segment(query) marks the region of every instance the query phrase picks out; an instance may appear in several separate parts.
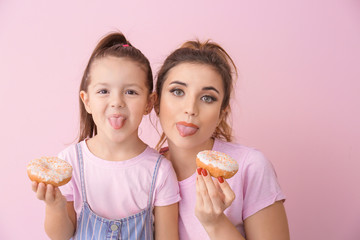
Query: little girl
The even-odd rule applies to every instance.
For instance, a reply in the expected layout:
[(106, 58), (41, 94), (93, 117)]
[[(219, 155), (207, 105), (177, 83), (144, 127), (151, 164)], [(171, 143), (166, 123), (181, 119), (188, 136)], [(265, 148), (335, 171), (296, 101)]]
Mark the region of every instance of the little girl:
[(92, 54), (85, 70), (80, 87), (80, 134), (78, 143), (67, 148), (60, 153), (59, 157), (69, 162), (73, 167), (73, 177), (69, 183), (59, 188), (33, 182), (32, 187), (40, 200), (44, 200), (46, 204), (45, 231), (51, 239), (126, 239), (165, 239), (178, 239), (178, 202), (180, 198), (176, 175), (170, 162), (144, 143), (138, 136), (138, 128), (143, 116), (149, 113), (152, 109), (154, 101), (152, 71), (148, 60), (137, 48), (133, 47), (121, 33), (113, 33), (104, 37), (98, 44)]

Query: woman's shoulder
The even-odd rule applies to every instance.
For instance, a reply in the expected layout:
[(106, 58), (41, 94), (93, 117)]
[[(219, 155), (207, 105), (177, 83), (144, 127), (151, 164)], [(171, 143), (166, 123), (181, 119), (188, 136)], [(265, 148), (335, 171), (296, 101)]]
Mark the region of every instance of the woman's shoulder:
[(261, 151), (255, 148), (246, 146), (239, 143), (229, 142), (224, 141), (219, 139), (215, 139), (213, 150), (225, 153), (227, 154), (238, 161), (238, 163), (245, 164), (253, 164), (251, 163), (266, 164), (268, 162), (265, 157)]
[(214, 143), (213, 150), (226, 153), (226, 154), (230, 155), (245, 156), (254, 152), (259, 152), (257, 149), (246, 146), (239, 143), (231, 142), (227, 142), (220, 139), (215, 139)]

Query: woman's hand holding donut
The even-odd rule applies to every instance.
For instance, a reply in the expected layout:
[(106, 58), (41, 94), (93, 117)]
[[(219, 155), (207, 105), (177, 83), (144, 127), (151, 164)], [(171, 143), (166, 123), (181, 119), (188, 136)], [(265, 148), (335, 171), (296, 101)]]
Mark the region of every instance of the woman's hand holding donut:
[(204, 227), (213, 225), (217, 223), (221, 218), (225, 216), (223, 212), (226, 208), (230, 206), (235, 198), (235, 195), (231, 188), (226, 181), (221, 177), (221, 179), (213, 180), (207, 170), (200, 168), (197, 169), (196, 194), (196, 201), (195, 214)]
[(54, 186), (50, 184), (38, 183), (36, 181), (32, 181), (32, 189), (36, 194), (36, 195), (39, 200), (43, 200), (46, 204), (47, 206), (61, 209), (65, 209), (66, 207), (67, 201), (65, 197), (62, 194), (58, 187), (54, 187)]

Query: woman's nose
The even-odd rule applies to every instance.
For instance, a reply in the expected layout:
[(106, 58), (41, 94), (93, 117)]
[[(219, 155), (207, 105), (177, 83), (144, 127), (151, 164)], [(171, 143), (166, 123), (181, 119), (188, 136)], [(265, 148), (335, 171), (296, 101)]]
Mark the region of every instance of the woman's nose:
[(185, 106), (185, 114), (189, 115), (190, 116), (197, 116), (198, 114), (198, 107), (196, 103), (196, 100), (188, 100), (190, 101), (186, 101)]

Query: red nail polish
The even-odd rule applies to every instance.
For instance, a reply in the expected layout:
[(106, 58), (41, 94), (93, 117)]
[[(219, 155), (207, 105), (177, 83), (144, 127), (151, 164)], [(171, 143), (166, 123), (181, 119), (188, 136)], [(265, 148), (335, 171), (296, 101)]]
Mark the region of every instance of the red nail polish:
[(201, 175), (202, 169), (203, 168), (197, 168), (198, 175)]
[(219, 176), (221, 177), (218, 177), (218, 181), (221, 183), (225, 182), (224, 181), (223, 177)]
[(202, 174), (203, 176), (207, 176), (207, 170), (206, 169), (202, 169)]

